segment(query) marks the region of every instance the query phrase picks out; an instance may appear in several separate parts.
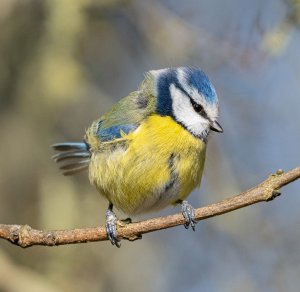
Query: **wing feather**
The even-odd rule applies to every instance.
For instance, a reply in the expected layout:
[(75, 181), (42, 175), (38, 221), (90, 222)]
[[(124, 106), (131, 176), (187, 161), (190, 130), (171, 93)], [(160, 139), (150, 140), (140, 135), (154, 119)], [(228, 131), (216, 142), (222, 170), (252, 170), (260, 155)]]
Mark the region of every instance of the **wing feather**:
[(147, 74), (138, 91), (133, 92), (128, 96), (124, 98), (117, 103), (105, 114), (93, 123), (91, 127), (87, 130), (86, 137), (87, 142), (91, 145), (92, 148), (99, 148), (100, 144), (105, 142), (114, 141), (119, 144), (120, 140), (117, 140), (122, 137), (122, 134), (127, 134), (137, 129), (143, 120), (155, 112), (156, 106), (156, 101), (153, 76), (149, 73)]

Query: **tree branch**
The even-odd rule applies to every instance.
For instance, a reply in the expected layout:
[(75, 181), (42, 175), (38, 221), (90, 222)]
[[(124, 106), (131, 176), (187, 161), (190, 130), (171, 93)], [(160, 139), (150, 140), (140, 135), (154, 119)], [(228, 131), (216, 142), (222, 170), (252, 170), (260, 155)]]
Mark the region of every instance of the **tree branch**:
[[(46, 231), (36, 230), (27, 225), (12, 225), (0, 224), (0, 238), (5, 239), (23, 248), (35, 245), (54, 246), (69, 244), (107, 240), (105, 227), (98, 227), (81, 229), (50, 231)], [(258, 185), (238, 195), (210, 205), (201, 208), (195, 209), (196, 219), (197, 221), (206, 219), (215, 216), (230, 212), (259, 202), (269, 201), (280, 195), (279, 189), (284, 186), (300, 178), (300, 167), (297, 167), (285, 173), (280, 169), (274, 174), (270, 175), (267, 179)], [(127, 224), (119, 222), (118, 227), (118, 237), (132, 241), (141, 238), (142, 233), (143, 234), (184, 224), (184, 217), (179, 213), (173, 215), (151, 219), (139, 222)]]

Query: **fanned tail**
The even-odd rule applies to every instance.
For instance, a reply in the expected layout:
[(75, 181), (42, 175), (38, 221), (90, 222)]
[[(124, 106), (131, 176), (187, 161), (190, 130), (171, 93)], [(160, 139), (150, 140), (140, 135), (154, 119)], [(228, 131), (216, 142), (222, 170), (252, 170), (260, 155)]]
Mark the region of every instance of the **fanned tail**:
[(60, 152), (51, 157), (56, 162), (62, 162), (60, 161), (67, 162), (59, 167), (63, 171), (63, 175), (72, 175), (82, 171), (88, 168), (90, 160), (90, 156), (89, 145), (84, 142), (67, 142), (63, 143), (58, 143), (51, 146), (56, 151)]

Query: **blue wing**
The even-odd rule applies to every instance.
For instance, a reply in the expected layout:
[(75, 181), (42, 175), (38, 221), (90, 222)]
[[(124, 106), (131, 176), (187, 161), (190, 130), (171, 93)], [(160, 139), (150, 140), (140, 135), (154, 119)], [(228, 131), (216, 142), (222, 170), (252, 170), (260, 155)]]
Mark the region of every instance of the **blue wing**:
[[(106, 113), (93, 123), (87, 132), (86, 139), (87, 137), (87, 143), (93, 144), (91, 147), (93, 148), (96, 141), (89, 138), (96, 137), (99, 143), (104, 142), (111, 142), (122, 137), (122, 133), (128, 134), (138, 128), (142, 121), (155, 112), (156, 108), (156, 100), (153, 79), (149, 74), (145, 79), (140, 86), (138, 91), (132, 92), (126, 97), (122, 99), (111, 108), (111, 110)], [(117, 144), (120, 141), (116, 141)]]
[(100, 120), (96, 136), (100, 139), (100, 141), (104, 142), (113, 140), (117, 138), (121, 138), (121, 134), (122, 132), (126, 134), (135, 130), (138, 126), (139, 125), (133, 124), (126, 124), (113, 126), (106, 128), (102, 128), (101, 126), (101, 122)]

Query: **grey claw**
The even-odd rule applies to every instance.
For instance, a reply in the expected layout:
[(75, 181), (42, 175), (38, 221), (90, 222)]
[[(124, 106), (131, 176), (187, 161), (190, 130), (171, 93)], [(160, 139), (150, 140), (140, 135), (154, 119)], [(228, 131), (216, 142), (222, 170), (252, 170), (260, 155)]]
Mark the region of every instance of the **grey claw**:
[(184, 226), (187, 230), (188, 229), (190, 225), (191, 226), (194, 232), (195, 230), (195, 226), (197, 222), (195, 219), (195, 211), (193, 207), (186, 201), (182, 201), (181, 206), (181, 211), (184, 218), (186, 222), (185, 222)]
[(105, 225), (108, 239), (109, 239), (112, 244), (119, 248), (121, 246), (120, 241), (117, 237), (117, 218), (113, 211), (109, 209), (106, 212), (106, 220)]

